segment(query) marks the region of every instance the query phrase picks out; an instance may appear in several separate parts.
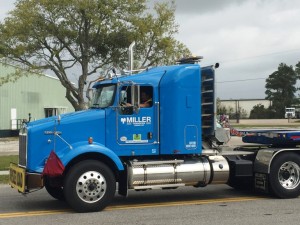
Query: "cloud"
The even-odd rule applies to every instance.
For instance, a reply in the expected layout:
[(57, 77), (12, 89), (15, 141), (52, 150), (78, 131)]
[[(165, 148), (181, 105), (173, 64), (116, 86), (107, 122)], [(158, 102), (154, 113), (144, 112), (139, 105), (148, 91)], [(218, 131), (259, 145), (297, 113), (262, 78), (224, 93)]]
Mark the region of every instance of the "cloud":
[[(180, 41), (187, 45), (193, 54), (204, 56), (203, 65), (210, 65), (220, 61), (220, 68), (216, 70), (217, 82), (240, 80), (250, 80), (248, 81), (217, 83), (217, 94), (221, 99), (238, 98), (264, 98), (265, 82), (263, 79), (251, 80), (248, 79), (266, 78), (277, 69), (278, 65), (283, 62), (289, 65), (295, 65), (300, 59), (300, 31), (299, 27), (300, 17), (300, 0), (174, 0), (177, 7), (175, 13), (176, 21), (179, 25), (179, 32), (176, 37)], [(7, 11), (13, 8), (15, 0), (7, 0), (1, 5), (0, 12), (0, 21), (6, 16)], [(159, 2), (159, 0), (149, 0), (149, 7), (153, 6), (154, 2)]]
[(216, 11), (220, 11), (224, 9), (233, 5), (240, 5), (249, 0), (210, 0), (212, 1), (206, 0), (175, 0), (175, 3), (177, 7), (177, 13), (179, 14), (188, 15), (199, 14), (212, 13)]
[[(217, 71), (217, 81), (234, 80), (246, 80), (250, 78), (256, 78), (267, 77), (278, 68), (279, 63), (283, 62), (289, 65), (295, 65), (300, 59), (300, 32), (298, 28), (300, 19), (300, 2), (295, 0), (268, 0), (270, 1), (258, 0), (228, 1), (205, 1), (177, 0), (176, 20), (180, 26), (177, 38), (182, 42), (187, 45), (194, 54), (204, 56), (203, 64), (205, 65), (220, 62), (221, 66)], [(218, 95), (221, 99), (236, 98), (265, 98), (264, 80), (259, 79), (255, 81), (224, 83), (217, 84), (218, 91)]]

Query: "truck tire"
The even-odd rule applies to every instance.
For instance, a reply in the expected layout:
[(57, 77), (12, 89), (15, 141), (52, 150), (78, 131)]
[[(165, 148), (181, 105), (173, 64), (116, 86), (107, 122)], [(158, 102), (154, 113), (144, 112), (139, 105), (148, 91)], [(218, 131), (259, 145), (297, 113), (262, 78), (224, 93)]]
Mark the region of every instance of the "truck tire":
[(300, 194), (300, 157), (298, 154), (291, 152), (286, 152), (288, 153), (283, 153), (278, 156), (276, 156), (271, 165), (270, 173), (269, 177), (269, 181), (271, 192), (276, 196), (280, 198), (297, 198)]
[(64, 184), (64, 192), (65, 198), (68, 203), (75, 211), (80, 212), (93, 212), (100, 211), (106, 207), (111, 201), (114, 196), (116, 189), (116, 182), (115, 177), (111, 170), (103, 163), (99, 161), (93, 160), (85, 160), (74, 165), (68, 172), (65, 179)]
[(49, 178), (46, 178), (45, 181), (45, 188), (49, 194), (50, 195), (54, 198), (61, 201), (64, 201), (65, 199), (63, 188), (64, 187), (52, 186), (50, 180), (49, 182)]

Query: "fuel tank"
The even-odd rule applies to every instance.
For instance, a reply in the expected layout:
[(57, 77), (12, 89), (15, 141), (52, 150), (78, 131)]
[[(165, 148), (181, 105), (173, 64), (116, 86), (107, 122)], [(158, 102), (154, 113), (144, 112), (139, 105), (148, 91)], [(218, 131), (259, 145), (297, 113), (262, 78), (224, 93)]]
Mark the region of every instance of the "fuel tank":
[(128, 185), (130, 189), (153, 189), (156, 187), (163, 187), (194, 186), (204, 186), (210, 183), (227, 183), (229, 176), (229, 166), (227, 160), (221, 156), (210, 156), (208, 157), (202, 157), (183, 160), (150, 161), (138, 161), (134, 160), (129, 162), (128, 169)]

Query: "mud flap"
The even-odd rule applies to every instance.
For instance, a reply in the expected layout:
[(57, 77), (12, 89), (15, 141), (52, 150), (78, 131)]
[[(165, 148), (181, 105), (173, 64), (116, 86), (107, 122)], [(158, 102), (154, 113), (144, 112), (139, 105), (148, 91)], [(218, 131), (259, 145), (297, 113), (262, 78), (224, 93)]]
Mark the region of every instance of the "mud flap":
[(52, 150), (48, 158), (42, 174), (42, 176), (57, 177), (62, 175), (64, 171), (65, 168), (63, 164), (59, 158), (53, 150)]
[(268, 174), (259, 173), (255, 173), (255, 189), (258, 191), (267, 193), (269, 192), (268, 183)]

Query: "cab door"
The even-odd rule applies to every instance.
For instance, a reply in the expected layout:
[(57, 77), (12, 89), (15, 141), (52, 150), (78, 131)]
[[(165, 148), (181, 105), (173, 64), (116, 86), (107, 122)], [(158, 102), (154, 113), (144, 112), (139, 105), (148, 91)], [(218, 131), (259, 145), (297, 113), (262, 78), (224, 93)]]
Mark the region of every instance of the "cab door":
[[(153, 87), (148, 85), (143, 86), (137, 86), (131, 87), (125, 86), (121, 88), (120, 99), (120, 104), (122, 105), (118, 111), (117, 116), (116, 122), (117, 130), (117, 143), (120, 147), (120, 151), (124, 152), (126, 156), (127, 155), (155, 155), (159, 153), (158, 144), (158, 105), (154, 103), (155, 97), (155, 92)], [(146, 106), (148, 107), (139, 107), (142, 106), (140, 95), (146, 91), (148, 93), (151, 99), (151, 103)]]

